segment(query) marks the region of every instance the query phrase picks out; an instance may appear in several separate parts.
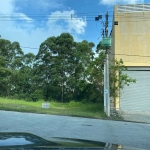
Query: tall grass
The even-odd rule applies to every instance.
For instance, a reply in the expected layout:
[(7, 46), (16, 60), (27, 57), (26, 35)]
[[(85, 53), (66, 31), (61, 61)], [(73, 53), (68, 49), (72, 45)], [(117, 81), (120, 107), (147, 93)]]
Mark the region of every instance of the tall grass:
[(103, 104), (99, 103), (88, 103), (76, 102), (72, 101), (68, 103), (60, 103), (52, 101), (50, 103), (50, 108), (46, 109), (42, 108), (42, 103), (45, 101), (41, 100), (36, 102), (31, 102), (23, 100), (16, 100), (5, 98), (0, 98), (0, 110), (16, 111), (23, 112), (43, 113), (46, 114), (60, 115), (75, 116), (81, 117), (96, 118), (107, 118), (103, 110)]

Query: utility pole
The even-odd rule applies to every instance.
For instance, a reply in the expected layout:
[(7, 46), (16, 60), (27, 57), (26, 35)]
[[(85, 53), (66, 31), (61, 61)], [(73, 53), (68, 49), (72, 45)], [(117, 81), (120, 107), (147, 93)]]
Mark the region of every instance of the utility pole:
[[(109, 115), (110, 117), (110, 94), (109, 79), (109, 48), (111, 45), (111, 40), (112, 39), (108, 38), (108, 13), (107, 11), (105, 18), (106, 16), (106, 20), (104, 24), (105, 29), (102, 29), (102, 35), (103, 39), (102, 42), (102, 46), (106, 48), (105, 54), (104, 67), (104, 111), (108, 117)], [(100, 15), (97, 17), (95, 17), (95, 21), (99, 21), (100, 18), (101, 20), (102, 16)]]
[(105, 91), (106, 89), (106, 59), (105, 57), (104, 62), (104, 111), (106, 114), (106, 92), (108, 91)]
[[(110, 116), (110, 94), (109, 79), (109, 49), (110, 48), (106, 47), (106, 53), (105, 51), (106, 57), (106, 64), (104, 64), (104, 85), (105, 91), (104, 92), (105, 96), (104, 97), (106, 101), (106, 115), (109, 116)], [(105, 30), (105, 37), (108, 38), (108, 11), (106, 14)]]
[[(106, 78), (106, 57), (105, 55), (104, 64), (104, 95), (103, 93), (104, 99), (104, 111), (106, 114), (106, 92), (107, 92), (106, 90), (105, 92), (107, 83)], [(102, 34), (101, 34), (104, 39), (105, 36), (105, 32), (103, 28), (102, 30)]]

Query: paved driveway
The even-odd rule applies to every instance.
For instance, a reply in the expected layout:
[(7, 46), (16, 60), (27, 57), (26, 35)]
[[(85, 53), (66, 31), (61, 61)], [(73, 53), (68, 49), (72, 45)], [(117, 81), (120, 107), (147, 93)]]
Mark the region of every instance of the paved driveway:
[(50, 141), (52, 137), (58, 137), (75, 138), (91, 140), (121, 144), (128, 146), (132, 146), (140, 148), (150, 149), (150, 124), (133, 123), (129, 122), (111, 121), (96, 119), (81, 118), (75, 117), (62, 116), (48, 115), (40, 114), (24, 113), (14, 112), (4, 111), (0, 111), (0, 132), (28, 132), (42, 137)]
[(128, 111), (122, 112), (124, 111), (120, 112), (120, 114), (123, 118), (124, 120), (131, 121), (135, 122), (148, 123), (150, 124), (150, 112), (128, 112), (130, 111), (126, 112)]

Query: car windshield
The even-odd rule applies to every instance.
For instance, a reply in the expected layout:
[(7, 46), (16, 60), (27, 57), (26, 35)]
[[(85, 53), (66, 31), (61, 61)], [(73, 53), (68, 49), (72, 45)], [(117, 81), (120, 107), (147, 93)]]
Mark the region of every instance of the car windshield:
[[(19, 143), (33, 143), (40, 144), (33, 137), (37, 136), (47, 141), (56, 142), (66, 140), (73, 139), (73, 148), (78, 143), (83, 142), (77, 140), (86, 140), (94, 142), (98, 142), (105, 147), (114, 147), (120, 149), (128, 147), (143, 149), (150, 149), (150, 49), (150, 5), (149, 0), (133, 0), (129, 1), (125, 0), (70, 0), (6, 0), (0, 2), (0, 150), (1, 146), (20, 145)], [(31, 134), (30, 140), (24, 136), (25, 132)], [(5, 134), (14, 133), (7, 137)], [(18, 133), (18, 137), (13, 136)]]

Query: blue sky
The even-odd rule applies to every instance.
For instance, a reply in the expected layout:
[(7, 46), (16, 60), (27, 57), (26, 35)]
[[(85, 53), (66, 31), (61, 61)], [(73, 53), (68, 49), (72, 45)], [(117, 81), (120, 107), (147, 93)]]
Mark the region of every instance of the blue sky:
[[(76, 41), (88, 40), (90, 42), (94, 42), (96, 46), (99, 42), (101, 37), (101, 30), (102, 26), (101, 22), (105, 20), (105, 14), (108, 10), (109, 16), (110, 14), (109, 21), (109, 27), (111, 30), (112, 23), (113, 7), (117, 4), (142, 3), (149, 3), (150, 0), (2, 0), (0, 2), (0, 33), (1, 37), (10, 40), (11, 42), (18, 41), (22, 47), (22, 50), (26, 53), (31, 52), (37, 54), (40, 44), (50, 36), (57, 36), (64, 32), (68, 32), (73, 36)], [(98, 22), (95, 21), (95, 17), (99, 15), (103, 15), (103, 19)], [(36, 49), (30, 49), (34, 47)], [(24, 48), (29, 47), (31, 48)]]

